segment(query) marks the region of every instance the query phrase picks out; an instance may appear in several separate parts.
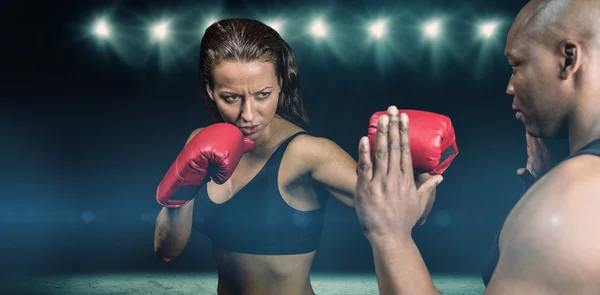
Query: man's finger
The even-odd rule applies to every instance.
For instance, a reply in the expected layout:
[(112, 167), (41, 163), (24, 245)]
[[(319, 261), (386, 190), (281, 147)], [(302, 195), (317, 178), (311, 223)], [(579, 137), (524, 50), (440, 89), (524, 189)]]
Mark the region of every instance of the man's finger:
[(536, 181), (535, 177), (533, 176), (529, 170), (525, 170), (523, 174), (519, 175), (521, 178), (526, 188), (530, 188)]
[(374, 149), (374, 166), (373, 179), (381, 179), (387, 174), (388, 168), (388, 138), (389, 118), (386, 114), (379, 117), (376, 135)]
[(418, 197), (421, 198), (422, 210), (421, 214), (424, 214), (426, 210), (428, 204), (433, 192), (439, 184), (443, 181), (443, 177), (441, 175), (437, 175), (429, 179), (420, 186), (417, 191)]
[(545, 156), (549, 156), (549, 154), (546, 145), (544, 143), (542, 138), (536, 138), (537, 147), (538, 151), (542, 153)]
[(422, 197), (427, 197), (428, 199), (431, 195), (433, 191), (443, 180), (443, 176), (439, 175), (437, 175), (424, 182), (418, 189), (418, 195)]
[(422, 190), (431, 193), (444, 179), (442, 175), (436, 175), (432, 177), (419, 186), (419, 190), (421, 191)]
[(535, 145), (537, 144), (536, 140), (530, 135), (526, 131), (526, 136), (527, 152), (528, 156), (531, 156), (535, 154), (536, 149)]
[(371, 158), (371, 154), (369, 145), (369, 141), (368, 137), (362, 136), (359, 142), (359, 155), (357, 171), (357, 183), (355, 191), (356, 198), (359, 199), (362, 197), (362, 194), (357, 192), (362, 192), (367, 188), (371, 181), (373, 176), (373, 170)]
[(401, 160), (401, 166), (402, 172), (408, 174), (413, 175), (413, 167), (412, 160), (410, 143), (409, 134), (409, 121), (408, 116), (405, 112), (400, 115), (400, 138)]
[(394, 106), (388, 107), (388, 114), (390, 121), (388, 132), (389, 157), (388, 168), (388, 175), (392, 175), (394, 176), (399, 175), (400, 169), (400, 161), (401, 157), (400, 146), (400, 128), (399, 124), (398, 109)]

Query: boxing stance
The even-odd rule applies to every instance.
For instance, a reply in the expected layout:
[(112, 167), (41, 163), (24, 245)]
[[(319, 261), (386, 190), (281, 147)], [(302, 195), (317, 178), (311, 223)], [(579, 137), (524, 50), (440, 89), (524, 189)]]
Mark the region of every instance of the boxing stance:
[[(217, 22), (207, 29), (201, 43), (200, 70), (205, 102), (214, 124), (194, 131), (158, 186), (156, 200), (164, 207), (157, 218), (154, 243), (157, 254), (166, 262), (175, 258), (185, 249), (192, 227), (210, 239), (218, 270), (218, 294), (313, 294), (309, 276), (310, 268), (319, 242), (325, 214), (325, 202), (330, 195), (349, 207), (354, 207), (353, 195), (356, 184), (356, 161), (332, 141), (309, 135), (306, 130), (307, 121), (298, 87), (298, 73), (293, 52), (274, 30), (259, 22), (245, 19), (230, 19)], [(441, 147), (447, 145), (439, 136), (452, 131), (444, 116), (428, 113), (414, 115), (421, 117), (427, 130), (423, 130), (422, 148), (415, 142), (415, 147), (423, 150), (423, 158), (435, 158), (442, 154)], [(428, 171), (442, 172), (434, 161), (424, 160), (423, 173), (416, 176), (421, 183), (432, 177)], [(196, 187), (197, 192), (194, 196), (177, 195), (187, 187)], [(433, 127), (441, 130), (433, 131), (426, 122), (443, 122)]]
[[(600, 216), (597, 211), (600, 206), (600, 97), (600, 17), (600, 2), (588, 0), (549, 0), (528, 2), (513, 23), (508, 34), (505, 53), (513, 70), (506, 92), (513, 97), (513, 108), (529, 135), (528, 144), (533, 144), (532, 138), (568, 138), (570, 155), (546, 173), (535, 173), (533, 163), (527, 167), (537, 179), (508, 215), (491, 250), (484, 273), (485, 293), (490, 295), (507, 294), (539, 295), (544, 294), (600, 294), (600, 237), (596, 234)], [(412, 121), (392, 107), (387, 116), (381, 118), (373, 152), (389, 156), (372, 159), (367, 137), (360, 139), (359, 176), (355, 199), (356, 210), (373, 249), (379, 286), (382, 294), (438, 294), (420, 254), (411, 236), (411, 231), (424, 209), (428, 193), (435, 185), (416, 187), (411, 171), (411, 143), (407, 135), (414, 131)]]

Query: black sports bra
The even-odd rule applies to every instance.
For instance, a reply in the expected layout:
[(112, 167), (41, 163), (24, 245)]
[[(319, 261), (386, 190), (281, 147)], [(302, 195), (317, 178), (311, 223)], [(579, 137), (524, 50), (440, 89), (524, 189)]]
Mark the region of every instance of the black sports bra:
[(286, 139), (276, 150), (256, 176), (226, 203), (216, 204), (209, 198), (206, 185), (200, 188), (195, 198), (193, 221), (193, 227), (212, 240), (214, 247), (233, 252), (263, 255), (282, 255), (308, 253), (316, 250), (319, 242), (324, 221), (325, 207), (325, 202), (329, 195), (323, 187), (318, 185), (316, 187), (321, 205), (319, 209), (310, 211), (299, 211), (289, 206), (283, 199), (278, 187), (278, 174), (283, 155), (289, 143), (297, 136), (307, 132), (299, 132)]

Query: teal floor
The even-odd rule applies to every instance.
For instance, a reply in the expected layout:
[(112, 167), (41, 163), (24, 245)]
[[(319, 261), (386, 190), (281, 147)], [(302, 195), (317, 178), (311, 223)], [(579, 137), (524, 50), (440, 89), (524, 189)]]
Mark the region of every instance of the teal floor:
[[(102, 275), (52, 276), (25, 278), (13, 278), (9, 281), (1, 280), (0, 294), (59, 294), (63, 295), (136, 294), (154, 294), (159, 295), (173, 294), (182, 295), (192, 294), (209, 295), (216, 294), (215, 290), (217, 285), (216, 274), (174, 274), (170, 273), (160, 274), (153, 273), (149, 274), (138, 273), (134, 274)], [(312, 274), (311, 279), (315, 293), (319, 295), (359, 295), (378, 294), (377, 283), (374, 275)], [(484, 288), (480, 278), (476, 276), (437, 275), (433, 277), (435, 284), (442, 294), (455, 295), (461, 295), (482, 294)]]

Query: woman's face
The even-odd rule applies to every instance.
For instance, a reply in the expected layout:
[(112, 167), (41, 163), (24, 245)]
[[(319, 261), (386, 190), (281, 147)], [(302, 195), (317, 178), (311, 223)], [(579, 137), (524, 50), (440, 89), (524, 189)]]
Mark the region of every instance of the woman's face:
[(245, 137), (252, 139), (257, 138), (274, 117), (277, 109), (279, 96), (281, 89), (272, 63), (263, 61), (240, 62), (234, 61), (225, 61), (217, 64), (213, 70), (212, 74), (214, 81), (214, 89), (210, 89), (209, 84), (206, 83), (207, 92), (215, 103), (224, 121), (239, 127)]

